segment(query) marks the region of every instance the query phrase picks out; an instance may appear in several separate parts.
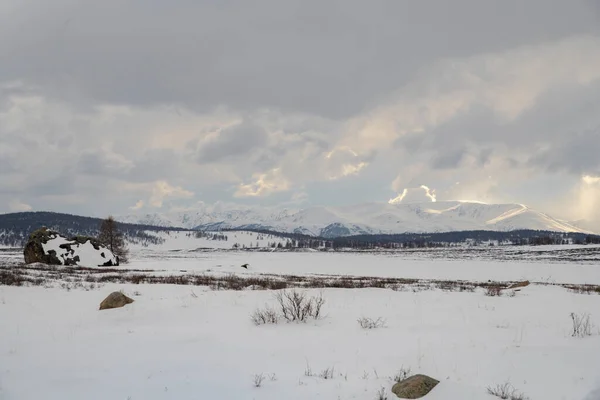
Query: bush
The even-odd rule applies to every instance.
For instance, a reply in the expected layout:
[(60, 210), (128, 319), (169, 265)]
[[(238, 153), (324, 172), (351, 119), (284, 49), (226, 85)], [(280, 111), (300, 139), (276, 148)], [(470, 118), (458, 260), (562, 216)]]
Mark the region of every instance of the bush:
[(591, 323), (589, 314), (579, 314), (571, 313), (570, 316), (572, 320), (572, 337), (586, 337), (592, 335), (593, 324)]
[(503, 384), (499, 384), (494, 387), (488, 387), (487, 390), (488, 394), (492, 395), (504, 400), (528, 400), (529, 398), (522, 393), (518, 392), (509, 382)]
[(362, 317), (357, 320), (362, 329), (372, 329), (381, 328), (386, 326), (386, 320), (380, 317), (375, 320), (371, 318), (366, 317)]
[(310, 318), (317, 319), (321, 318), (321, 309), (325, 302), (325, 301), (322, 295), (307, 297), (306, 292), (299, 292), (295, 290), (278, 292), (275, 296), (276, 301), (278, 302), (281, 316), (289, 322), (305, 322)]

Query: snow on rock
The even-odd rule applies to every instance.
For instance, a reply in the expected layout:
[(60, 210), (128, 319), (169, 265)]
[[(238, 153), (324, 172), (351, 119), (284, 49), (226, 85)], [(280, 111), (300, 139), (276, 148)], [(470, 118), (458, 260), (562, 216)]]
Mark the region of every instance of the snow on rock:
[(118, 258), (108, 249), (93, 238), (79, 236), (71, 238), (67, 238), (62, 236), (58, 233), (45, 228), (41, 228), (31, 234), (29, 240), (24, 249), (24, 257), (26, 263), (42, 263), (54, 265), (75, 265), (89, 267), (108, 266), (119, 265)]

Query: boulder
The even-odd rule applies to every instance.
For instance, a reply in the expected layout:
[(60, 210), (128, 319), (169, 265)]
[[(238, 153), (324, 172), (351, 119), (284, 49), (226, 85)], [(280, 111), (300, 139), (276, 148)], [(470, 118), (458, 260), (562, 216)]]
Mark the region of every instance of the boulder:
[(423, 397), (429, 393), (439, 382), (439, 381), (425, 375), (414, 375), (394, 385), (392, 389), (392, 392), (402, 399), (418, 399)]
[(115, 308), (119, 308), (131, 303), (135, 301), (120, 292), (113, 292), (102, 301), (100, 305), (99, 310), (111, 309)]
[(26, 264), (40, 263), (55, 265), (95, 267), (102, 266), (119, 266), (118, 258), (109, 249), (104, 246), (96, 239), (91, 237), (79, 236), (71, 238), (67, 238), (54, 231), (48, 229), (44, 227), (31, 233), (28, 241), (24, 249), (24, 256)]

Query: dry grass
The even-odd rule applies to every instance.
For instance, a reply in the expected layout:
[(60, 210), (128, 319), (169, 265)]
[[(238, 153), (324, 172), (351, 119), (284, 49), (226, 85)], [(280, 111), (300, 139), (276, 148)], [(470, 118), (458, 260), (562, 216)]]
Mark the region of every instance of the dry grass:
[(488, 394), (492, 395), (504, 400), (529, 400), (529, 398), (522, 393), (519, 392), (508, 382), (502, 384), (498, 384), (493, 387), (488, 387), (487, 390)]

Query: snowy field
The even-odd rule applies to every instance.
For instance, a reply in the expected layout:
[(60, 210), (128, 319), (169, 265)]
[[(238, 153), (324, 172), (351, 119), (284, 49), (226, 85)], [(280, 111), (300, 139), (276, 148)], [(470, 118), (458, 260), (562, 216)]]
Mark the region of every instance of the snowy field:
[[(425, 400), (492, 400), (485, 388), (508, 382), (531, 400), (597, 400), (600, 393), (591, 393), (600, 386), (600, 295), (577, 294), (547, 283), (600, 284), (600, 266), (594, 260), (598, 247), (548, 249), (551, 260), (538, 254), (542, 247), (505, 250), (521, 252), (520, 259), (509, 255), (495, 258), (473, 250), (459, 256), (417, 252), (393, 253), (365, 253), (210, 251), (165, 246), (157, 249), (133, 248), (132, 262), (123, 268), (147, 270), (152, 274), (234, 274), (244, 277), (265, 274), (324, 276), (364, 276), (481, 281), (495, 280), (512, 281), (528, 279), (536, 283), (517, 291), (515, 296), (488, 297), (482, 287), (472, 292), (432, 290), (414, 291), (370, 288), (356, 289), (298, 289), (310, 296), (321, 294), (326, 301), (321, 319), (305, 322), (255, 326), (250, 317), (257, 308), (276, 305), (273, 290), (214, 290), (201, 286), (156, 284), (105, 284), (68, 290), (56, 285), (30, 287), (0, 286), (0, 400), (39, 399), (265, 399), (345, 399), (378, 400), (381, 387), (389, 400), (396, 398), (391, 392), (394, 376), (404, 367), (442, 381)], [(99, 302), (116, 289), (136, 300), (122, 309), (98, 311)], [(590, 315), (591, 336), (573, 337), (571, 314)], [(22, 258), (20, 251), (0, 251), (0, 265), (13, 266)], [(385, 327), (363, 330), (356, 321), (362, 317), (385, 319)], [(319, 376), (326, 368), (334, 368), (329, 380)], [(255, 375), (265, 377), (259, 388), (255, 386)], [(239, 266), (249, 262), (248, 271)]]

